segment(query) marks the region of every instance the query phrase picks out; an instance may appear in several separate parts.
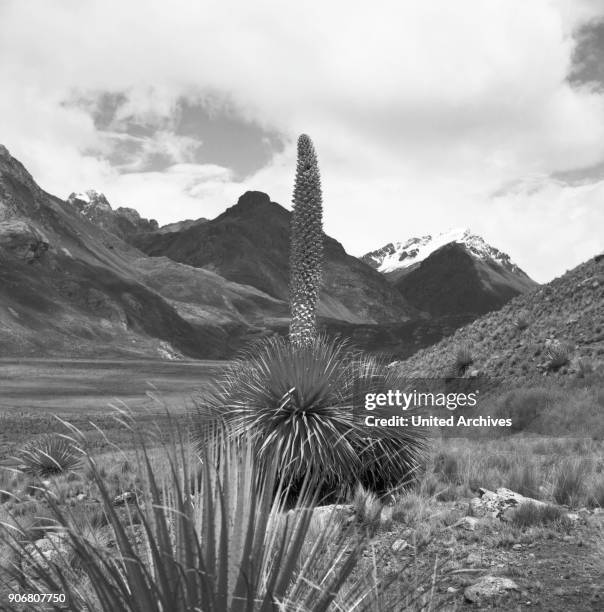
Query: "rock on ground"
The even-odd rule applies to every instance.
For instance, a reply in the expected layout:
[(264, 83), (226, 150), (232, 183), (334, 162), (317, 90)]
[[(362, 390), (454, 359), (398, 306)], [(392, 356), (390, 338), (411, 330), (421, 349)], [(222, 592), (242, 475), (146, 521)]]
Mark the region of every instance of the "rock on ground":
[(547, 506), (545, 502), (524, 496), (520, 494), (505, 488), (499, 488), (494, 492), (484, 488), (479, 488), (480, 497), (474, 498), (469, 502), (473, 513), (477, 516), (490, 516), (503, 520), (507, 520), (511, 511), (523, 504), (530, 503), (540, 506)]
[(515, 582), (508, 578), (497, 576), (488, 575), (482, 577), (475, 583), (467, 587), (464, 591), (464, 596), (468, 601), (476, 603), (487, 599), (491, 599), (504, 593), (507, 591), (514, 590), (518, 591), (519, 589)]

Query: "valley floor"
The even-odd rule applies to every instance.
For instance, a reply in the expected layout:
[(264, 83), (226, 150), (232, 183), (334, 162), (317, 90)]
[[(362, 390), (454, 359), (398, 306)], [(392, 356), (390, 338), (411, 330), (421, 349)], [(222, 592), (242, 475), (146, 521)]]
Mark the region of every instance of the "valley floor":
[(6, 458), (15, 446), (38, 434), (62, 429), (55, 415), (86, 431), (93, 431), (90, 420), (110, 432), (115, 428), (112, 405), (127, 408), (143, 420), (150, 420), (163, 412), (169, 404), (171, 415), (183, 414), (192, 405), (193, 397), (227, 362), (215, 361), (104, 360), (16, 359), (2, 358), (0, 362), (0, 460)]

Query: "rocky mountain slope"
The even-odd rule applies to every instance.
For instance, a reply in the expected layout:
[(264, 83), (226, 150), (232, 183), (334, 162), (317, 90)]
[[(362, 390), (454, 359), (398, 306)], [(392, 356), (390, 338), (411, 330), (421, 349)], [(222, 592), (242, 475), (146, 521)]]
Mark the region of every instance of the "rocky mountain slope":
[(413, 306), (434, 316), (449, 316), (454, 315), (464, 318), (466, 323), (481, 314), (498, 309), (515, 296), (532, 289), (537, 285), (507, 255), (489, 245), (480, 237), (467, 230), (453, 230), (433, 237), (429, 235), (410, 239), (403, 243), (393, 243), (363, 256), (364, 261), (385, 275), (393, 285)]
[[(592, 371), (600, 371), (604, 366), (604, 256), (600, 255), (546, 284), (514, 298), (499, 310), (485, 315), (429, 348), (421, 350), (400, 365), (410, 377), (436, 377), (449, 375), (459, 364), (459, 359), (467, 360), (467, 371), (486, 376), (512, 387), (521, 384), (541, 384), (552, 378), (561, 382), (578, 377), (589, 377)], [(460, 355), (460, 349), (468, 355)]]
[(89, 190), (85, 192), (71, 193), (66, 201), (84, 217), (101, 228), (116, 235), (121, 238), (126, 239), (130, 236), (145, 231), (153, 231), (159, 228), (157, 221), (141, 218), (139, 214), (135, 209), (122, 207), (113, 210), (105, 195), (94, 190)]
[(452, 315), (466, 315), (470, 318), (498, 309), (514, 297), (532, 289), (536, 286), (535, 282), (518, 269), (514, 270), (488, 259), (477, 258), (462, 244), (453, 242), (441, 247), (415, 266), (407, 269), (406, 273), (393, 280), (393, 284), (414, 306), (435, 316)]
[(181, 231), (189, 228), (195, 225), (206, 222), (208, 220), (205, 218), (198, 218), (200, 219), (192, 220), (188, 219), (186, 220), (167, 224), (154, 231), (156, 231), (161, 234)]
[(105, 195), (93, 189), (82, 192), (71, 192), (66, 201), (85, 218), (107, 231), (127, 240), (140, 233), (147, 232), (169, 233), (183, 230), (208, 220), (204, 218), (194, 220), (190, 219), (168, 224), (160, 227), (155, 219), (142, 218), (136, 209), (125, 207), (118, 207), (113, 209)]
[[(180, 355), (205, 358), (226, 357), (241, 338), (258, 332), (253, 323), (268, 312), (283, 315), (283, 303), (252, 288), (235, 285), (207, 271), (180, 265), (164, 259), (148, 262), (142, 253), (102, 227), (98, 217), (91, 220), (71, 202), (65, 202), (41, 190), (26, 170), (4, 147), (0, 147), (0, 355), (40, 355), (99, 356), (110, 355), (171, 357)], [(175, 289), (175, 278), (183, 286), (197, 288), (187, 296)]]

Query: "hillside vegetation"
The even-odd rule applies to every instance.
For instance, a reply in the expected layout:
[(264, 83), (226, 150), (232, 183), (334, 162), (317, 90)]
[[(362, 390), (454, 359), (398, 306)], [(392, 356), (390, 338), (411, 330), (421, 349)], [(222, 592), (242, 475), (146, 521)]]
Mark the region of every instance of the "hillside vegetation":
[(597, 374), (604, 366), (604, 258), (596, 257), (543, 286), (513, 299), (499, 310), (485, 315), (432, 346), (420, 351), (399, 365), (411, 377), (447, 376), (453, 372), (459, 350), (468, 350), (470, 359), (466, 369), (468, 374), (482, 374), (504, 385), (524, 386), (543, 383), (553, 379), (562, 386), (573, 380)]

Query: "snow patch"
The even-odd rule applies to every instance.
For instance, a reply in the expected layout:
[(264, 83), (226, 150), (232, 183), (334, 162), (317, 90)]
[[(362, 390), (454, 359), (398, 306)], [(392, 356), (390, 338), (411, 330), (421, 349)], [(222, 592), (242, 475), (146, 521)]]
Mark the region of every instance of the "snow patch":
[(87, 192), (76, 192), (78, 193), (74, 193), (69, 197), (75, 199), (82, 201), (86, 203), (90, 203), (91, 202), (91, 198), (88, 194)]
[(377, 266), (377, 270), (383, 273), (391, 272), (407, 268), (424, 260), (437, 250), (450, 243), (458, 243), (464, 245), (473, 256), (481, 260), (492, 261), (512, 270), (519, 270), (517, 266), (512, 262), (507, 254), (503, 253), (486, 243), (483, 238), (473, 233), (467, 228), (455, 228), (436, 235), (427, 235), (420, 237), (413, 237), (404, 242), (391, 243), (382, 249), (369, 253), (366, 257), (372, 259)]

